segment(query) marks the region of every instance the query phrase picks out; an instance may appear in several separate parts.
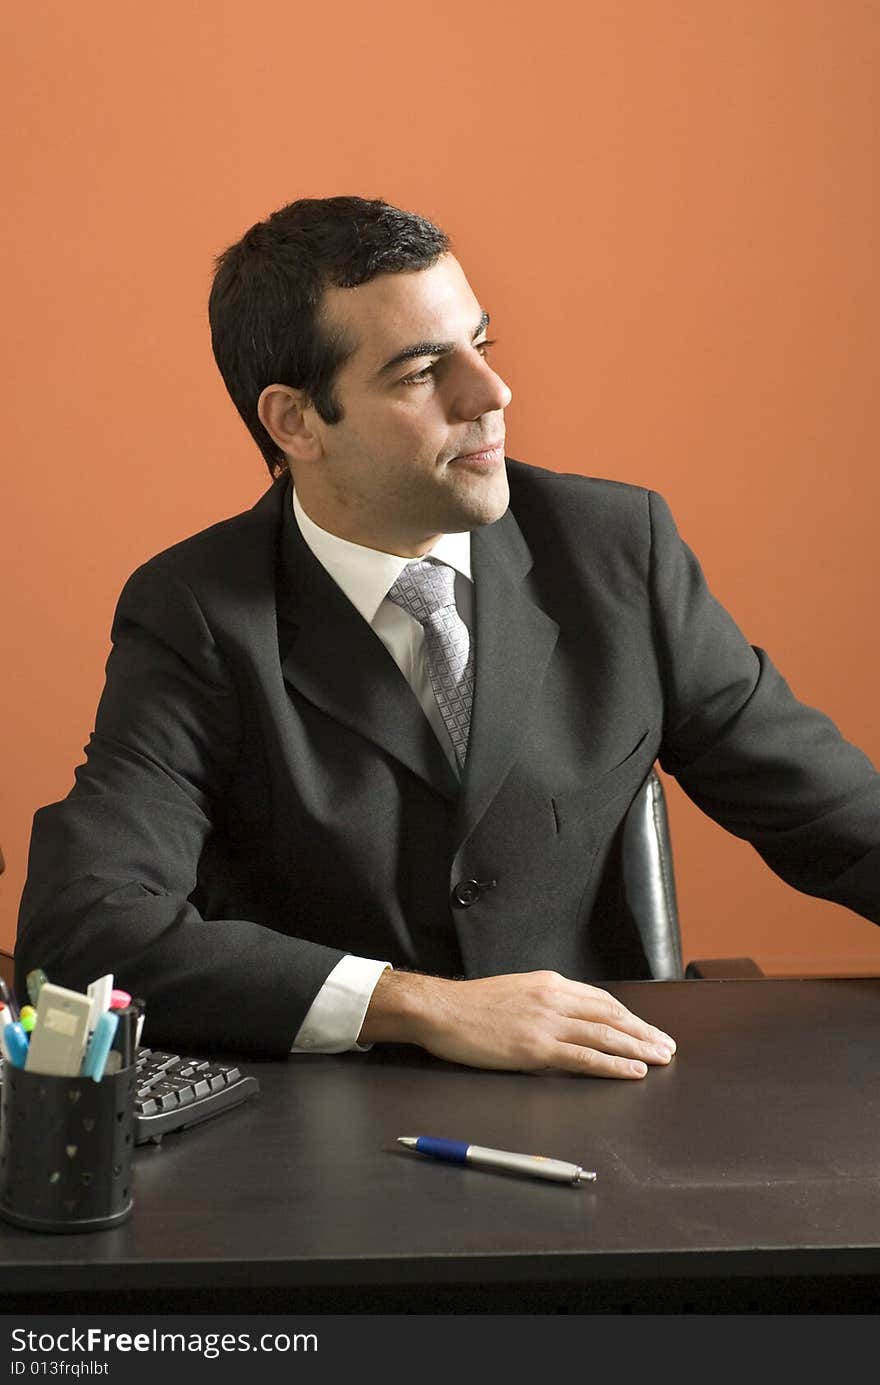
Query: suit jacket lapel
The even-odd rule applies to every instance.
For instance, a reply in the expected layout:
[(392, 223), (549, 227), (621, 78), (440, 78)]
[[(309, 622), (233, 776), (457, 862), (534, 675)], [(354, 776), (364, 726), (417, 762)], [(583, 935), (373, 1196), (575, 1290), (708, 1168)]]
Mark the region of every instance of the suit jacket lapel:
[(558, 635), (558, 625), (529, 599), (524, 583), (532, 564), (531, 553), (510, 510), (498, 522), (472, 535), (472, 567), (475, 586), (475, 630), (476, 646), (475, 693), (456, 835), (460, 843), (479, 821), (509, 771), (537, 709), (540, 690)]
[(324, 712), (387, 751), (447, 798), (456, 799), (460, 785), (415, 696), (383, 644), (307, 547), (296, 523), (287, 486), (283, 505), (281, 550), (277, 600), (283, 675), (287, 683)]

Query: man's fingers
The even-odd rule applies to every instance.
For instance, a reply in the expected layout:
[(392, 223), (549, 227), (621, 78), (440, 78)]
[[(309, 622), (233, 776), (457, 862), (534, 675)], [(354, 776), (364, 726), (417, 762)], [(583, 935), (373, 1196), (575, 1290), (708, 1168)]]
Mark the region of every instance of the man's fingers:
[(676, 1048), (675, 1040), (660, 1029), (648, 1023), (630, 1011), (612, 996), (600, 989), (575, 983), (574, 987), (566, 996), (565, 1012), (573, 1019), (607, 1026), (609, 1030), (618, 1031), (646, 1043), (667, 1048), (674, 1053)]
[(645, 1062), (638, 1060), (598, 1051), (581, 1045), (561, 1042), (558, 1046), (551, 1065), (554, 1069), (580, 1075), (611, 1078), (640, 1079), (646, 1075), (648, 1068)]
[(572, 1020), (560, 1022), (557, 1039), (561, 1042), (608, 1055), (637, 1060), (651, 1064), (667, 1064), (674, 1053), (674, 1046), (669, 1039), (640, 1038), (606, 1023), (592, 1023), (587, 1021)]

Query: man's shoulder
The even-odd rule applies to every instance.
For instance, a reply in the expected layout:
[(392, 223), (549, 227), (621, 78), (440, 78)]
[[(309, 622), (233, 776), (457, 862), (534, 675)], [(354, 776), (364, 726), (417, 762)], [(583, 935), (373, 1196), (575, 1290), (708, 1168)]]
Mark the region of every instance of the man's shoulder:
[(224, 573), (229, 577), (255, 570), (268, 576), (274, 569), (275, 555), (285, 500), (289, 493), (289, 478), (281, 477), (272, 484), (251, 508), (215, 523), (159, 551), (138, 567), (129, 580), (176, 579), (188, 585), (197, 585), (205, 579), (213, 580)]
[(534, 519), (553, 520), (564, 527), (578, 526), (588, 523), (591, 527), (625, 529), (650, 525), (649, 500), (653, 493), (648, 487), (605, 477), (553, 470), (528, 464), (508, 457), (507, 466), (511, 498), (510, 507), (521, 526), (531, 515)]

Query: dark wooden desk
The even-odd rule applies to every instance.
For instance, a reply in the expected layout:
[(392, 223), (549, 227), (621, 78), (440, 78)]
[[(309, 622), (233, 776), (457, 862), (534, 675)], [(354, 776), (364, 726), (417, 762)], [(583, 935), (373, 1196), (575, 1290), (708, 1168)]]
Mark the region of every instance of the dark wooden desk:
[[(43, 1236), (0, 1224), (0, 1295), (6, 1311), (39, 1311), (444, 1312), (875, 1312), (880, 1304), (880, 979), (769, 980), (627, 984), (614, 988), (630, 1007), (677, 1037), (680, 1050), (672, 1065), (637, 1083), (482, 1072), (449, 1066), (408, 1049), (247, 1065), (262, 1081), (261, 1095), (246, 1106), (135, 1153), (135, 1211), (125, 1227), (85, 1236)], [(599, 1170), (597, 1184), (572, 1188), (438, 1164), (401, 1150), (395, 1136), (421, 1133), (459, 1137), (475, 1143), (559, 1156)]]

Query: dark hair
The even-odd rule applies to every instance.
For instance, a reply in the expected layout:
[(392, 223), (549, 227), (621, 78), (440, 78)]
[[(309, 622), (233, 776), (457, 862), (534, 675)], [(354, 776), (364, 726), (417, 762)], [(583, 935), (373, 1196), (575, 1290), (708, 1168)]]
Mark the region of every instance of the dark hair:
[(447, 235), (430, 221), (377, 200), (339, 196), (325, 199), (300, 199), (276, 211), (218, 256), (209, 301), (209, 318), (214, 356), (230, 396), (263, 455), (273, 478), (282, 471), (286, 459), (258, 418), (257, 405), (262, 390), (273, 382), (302, 390), (326, 424), (336, 424), (345, 416), (333, 392), (336, 373), (357, 347), (338, 332), (329, 332), (319, 319), (322, 297), (327, 286), (352, 287), (368, 282), (378, 274), (431, 267), (452, 245)]

